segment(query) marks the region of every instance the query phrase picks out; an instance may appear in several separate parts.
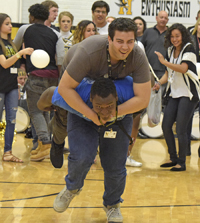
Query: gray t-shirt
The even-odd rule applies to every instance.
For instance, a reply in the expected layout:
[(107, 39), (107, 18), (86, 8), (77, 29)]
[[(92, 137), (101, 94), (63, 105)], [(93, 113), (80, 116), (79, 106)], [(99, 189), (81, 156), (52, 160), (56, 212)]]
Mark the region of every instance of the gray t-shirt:
[[(74, 80), (80, 83), (84, 77), (88, 77), (92, 79), (95, 79), (108, 73), (107, 50), (108, 40), (108, 36), (99, 35), (95, 35), (90, 37), (75, 45), (70, 49), (65, 57), (63, 65), (63, 71), (66, 67), (67, 72)], [(133, 83), (144, 83), (150, 81), (150, 73), (148, 63), (146, 57), (144, 53), (136, 43), (133, 49), (129, 55), (128, 54), (126, 65), (123, 69), (123, 61), (119, 61), (116, 65), (112, 66), (112, 78), (117, 79), (122, 78), (129, 75), (133, 77)]]

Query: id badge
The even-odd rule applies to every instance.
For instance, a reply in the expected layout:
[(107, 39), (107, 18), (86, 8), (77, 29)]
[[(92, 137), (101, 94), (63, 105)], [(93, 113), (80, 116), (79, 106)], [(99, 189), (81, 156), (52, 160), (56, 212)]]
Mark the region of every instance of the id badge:
[(116, 138), (117, 132), (118, 131), (113, 131), (112, 129), (109, 131), (105, 131), (104, 134), (104, 138)]
[(10, 69), (10, 73), (15, 74), (19, 73), (18, 72), (17, 68), (15, 68), (11, 67)]

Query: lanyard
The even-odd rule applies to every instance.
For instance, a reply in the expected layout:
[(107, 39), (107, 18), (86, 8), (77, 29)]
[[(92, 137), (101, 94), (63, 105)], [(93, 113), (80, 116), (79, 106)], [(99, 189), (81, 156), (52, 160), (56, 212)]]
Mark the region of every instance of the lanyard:
[(116, 113), (115, 120), (107, 125), (104, 125), (101, 120), (99, 115), (97, 113), (99, 121), (101, 124), (102, 125), (106, 127), (107, 127), (115, 123), (116, 123), (118, 114), (117, 104), (116, 107)]
[[(107, 58), (108, 70), (108, 74), (106, 74), (105, 73), (104, 78), (111, 78), (112, 80), (112, 67), (110, 58), (109, 49), (108, 50), (109, 45), (107, 45)], [(124, 61), (123, 59), (123, 64), (121, 72), (122, 72), (126, 65), (126, 60), (127, 62), (126, 58)]]

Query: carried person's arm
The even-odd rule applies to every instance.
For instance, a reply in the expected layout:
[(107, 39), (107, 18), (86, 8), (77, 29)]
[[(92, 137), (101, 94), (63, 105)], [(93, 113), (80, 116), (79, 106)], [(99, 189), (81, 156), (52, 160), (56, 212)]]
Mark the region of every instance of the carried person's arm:
[(97, 114), (90, 108), (85, 103), (80, 96), (75, 90), (75, 88), (80, 84), (72, 78), (67, 72), (66, 70), (65, 70), (58, 87), (58, 92), (63, 98), (66, 101), (68, 105), (91, 120), (97, 125), (101, 125), (101, 123), (99, 122)]
[(133, 83), (133, 87), (134, 93), (135, 96), (122, 104), (118, 106), (118, 114), (119, 116), (129, 114), (134, 113), (138, 111), (147, 107), (149, 102), (151, 91), (151, 81), (147, 81), (149, 82), (141, 83)]

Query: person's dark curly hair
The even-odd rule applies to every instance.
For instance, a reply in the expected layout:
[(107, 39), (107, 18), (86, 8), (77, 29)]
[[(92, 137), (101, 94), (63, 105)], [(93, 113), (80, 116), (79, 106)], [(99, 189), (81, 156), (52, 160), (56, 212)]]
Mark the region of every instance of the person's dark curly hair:
[(174, 44), (171, 43), (171, 35), (172, 31), (176, 29), (180, 31), (182, 36), (182, 44), (181, 48), (182, 47), (187, 43), (189, 42), (192, 43), (192, 40), (189, 32), (184, 25), (183, 25), (179, 23), (176, 23), (174, 24), (170, 27), (168, 28), (166, 32), (164, 46), (166, 49)]
[(121, 18), (116, 18), (109, 26), (108, 30), (108, 34), (113, 42), (114, 34), (115, 36), (115, 31), (126, 32), (133, 31), (135, 36), (135, 40), (137, 37), (137, 26), (133, 20), (129, 18), (125, 18), (119, 17)]
[(31, 16), (32, 16), (36, 19), (43, 21), (47, 20), (49, 15), (49, 11), (48, 10), (44, 5), (40, 4), (35, 4), (31, 6), (30, 7), (28, 10)]
[(92, 100), (96, 94), (97, 95), (101, 97), (101, 98), (105, 98), (109, 96), (111, 93), (115, 98), (117, 95), (116, 88), (114, 83), (111, 79), (102, 77), (98, 77), (100, 78), (96, 79), (91, 88), (90, 98), (91, 96)]

